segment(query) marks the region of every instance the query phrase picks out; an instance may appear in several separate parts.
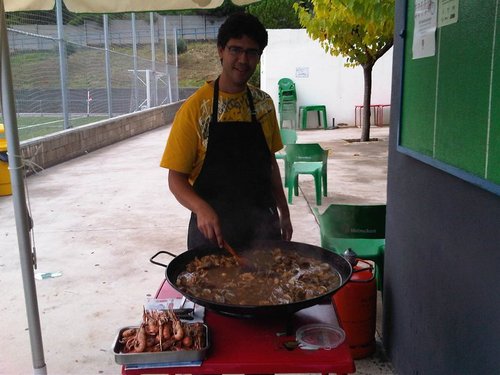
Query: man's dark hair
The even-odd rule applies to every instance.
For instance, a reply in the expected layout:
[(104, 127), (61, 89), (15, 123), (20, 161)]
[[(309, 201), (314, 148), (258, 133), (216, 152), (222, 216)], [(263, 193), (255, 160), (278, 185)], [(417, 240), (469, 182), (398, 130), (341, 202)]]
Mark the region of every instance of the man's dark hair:
[(268, 40), (268, 35), (266, 29), (256, 16), (246, 13), (236, 13), (229, 16), (221, 26), (218, 33), (217, 44), (220, 47), (224, 48), (229, 40), (232, 38), (239, 39), (246, 36), (258, 43), (261, 52), (267, 46)]

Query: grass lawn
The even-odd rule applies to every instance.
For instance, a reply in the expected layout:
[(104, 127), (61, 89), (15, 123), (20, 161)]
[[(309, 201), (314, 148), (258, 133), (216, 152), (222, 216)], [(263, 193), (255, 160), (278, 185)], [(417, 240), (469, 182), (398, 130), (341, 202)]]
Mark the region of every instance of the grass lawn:
[[(63, 120), (63, 116), (17, 116), (17, 122), (20, 141), (22, 141), (33, 138), (50, 134), (59, 131), (64, 130)], [(91, 116), (87, 117), (70, 118), (70, 127), (76, 127), (95, 122), (109, 118), (106, 116)], [(0, 123), (3, 123), (3, 118), (0, 116)]]

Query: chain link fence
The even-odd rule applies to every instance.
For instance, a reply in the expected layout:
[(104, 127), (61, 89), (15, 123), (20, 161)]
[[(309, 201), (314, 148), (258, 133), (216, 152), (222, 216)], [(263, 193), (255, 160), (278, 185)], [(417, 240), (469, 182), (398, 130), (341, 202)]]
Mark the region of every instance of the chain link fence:
[(155, 13), (136, 13), (105, 15), (88, 15), (74, 14), (64, 9), (57, 18), (57, 9), (53, 12), (21, 12), (8, 15), (7, 24), (16, 109), (20, 139), (24, 140), (107, 118), (173, 102), (179, 101), (177, 43), (186, 40), (215, 39), (221, 20), (206, 17), (166, 16)]

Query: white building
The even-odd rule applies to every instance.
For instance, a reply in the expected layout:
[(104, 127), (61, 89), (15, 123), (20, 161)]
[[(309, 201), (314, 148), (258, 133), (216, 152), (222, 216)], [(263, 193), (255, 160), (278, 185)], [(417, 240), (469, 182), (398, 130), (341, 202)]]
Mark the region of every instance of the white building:
[[(341, 57), (335, 57), (325, 52), (318, 42), (311, 39), (305, 29), (280, 29), (278, 30), (268, 30), (269, 42), (261, 58), (261, 88), (272, 96), (278, 109), (278, 81), (284, 77), (292, 79), (295, 83), (297, 92), (297, 107), (305, 105), (326, 105), (328, 127), (332, 126), (334, 117), (335, 124), (344, 123), (354, 126), (355, 120), (355, 106), (363, 104), (364, 80), (362, 67), (348, 68), (344, 66), (345, 59)], [(390, 104), (392, 73), (392, 48), (376, 63), (373, 70), (371, 104)], [(389, 107), (385, 108), (383, 118), (383, 124), (389, 124)], [(314, 113), (309, 113), (309, 121), (317, 121)]]

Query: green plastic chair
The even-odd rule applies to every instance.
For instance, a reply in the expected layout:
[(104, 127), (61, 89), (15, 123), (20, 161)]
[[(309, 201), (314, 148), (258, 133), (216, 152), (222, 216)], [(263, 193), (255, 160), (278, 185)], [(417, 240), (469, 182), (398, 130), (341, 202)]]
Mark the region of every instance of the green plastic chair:
[[(279, 114), (279, 119), (280, 129), (288, 128), (289, 129), (298, 129), (298, 118), (297, 113), (296, 102), (291, 101), (289, 102), (280, 103)], [(285, 121), (291, 122), (288, 127), (284, 127)]]
[(297, 143), (298, 136), (296, 130), (290, 129), (281, 129), (280, 132), (281, 138), (284, 145), (295, 144)]
[(287, 78), (281, 78), (278, 82), (278, 93), (280, 105), (282, 102), (291, 101), (295, 101), (297, 100), (297, 96), (295, 86), (295, 84), (291, 79)]
[(280, 128), (283, 128), (285, 120), (290, 122), (290, 128), (294, 129), (298, 128), (297, 95), (295, 87), (295, 83), (289, 78), (283, 78), (278, 81), (278, 86), (279, 106), (278, 104), (279, 114)]
[(321, 206), (322, 202), (321, 182), (322, 180), (322, 172), (323, 162), (296, 162), (291, 165), (290, 171), (289, 169), (288, 174), (288, 180), (287, 184), (288, 188), (288, 201), (290, 205), (293, 200), (293, 194), (298, 197), (298, 176), (301, 174), (309, 174), (313, 176), (315, 184), (316, 204)]
[[(298, 138), (296, 130), (292, 129), (280, 129), (281, 140), (282, 140), (283, 145), (294, 144), (296, 143)], [(282, 151), (275, 153), (276, 160), (277, 159), (285, 159), (286, 154), (283, 149), (283, 153)]]
[[(296, 130), (292, 129), (287, 129), (283, 128), (285, 129), (280, 129), (280, 134), (282, 141), (283, 145), (294, 144), (296, 143), (298, 138)], [(281, 150), (275, 154), (276, 159), (285, 159), (286, 154), (285, 150)]]
[(285, 185), (288, 189), (288, 201), (291, 205), (293, 199), (292, 190), (295, 196), (298, 196), (298, 178), (300, 174), (309, 174), (313, 175), (315, 181), (316, 195), (316, 204), (321, 206), (322, 196), (327, 196), (327, 175), (328, 151), (324, 149), (317, 143), (297, 143), (295, 144), (290, 144), (285, 147)]
[(383, 283), (385, 241), (386, 205), (364, 205), (330, 204), (323, 214), (320, 214), (318, 209), (314, 206), (313, 211), (319, 223), (321, 240), (321, 246), (338, 254), (343, 254), (346, 249), (350, 248), (356, 253), (359, 258), (373, 261), (375, 264), (375, 273), (378, 289), (382, 291)]

